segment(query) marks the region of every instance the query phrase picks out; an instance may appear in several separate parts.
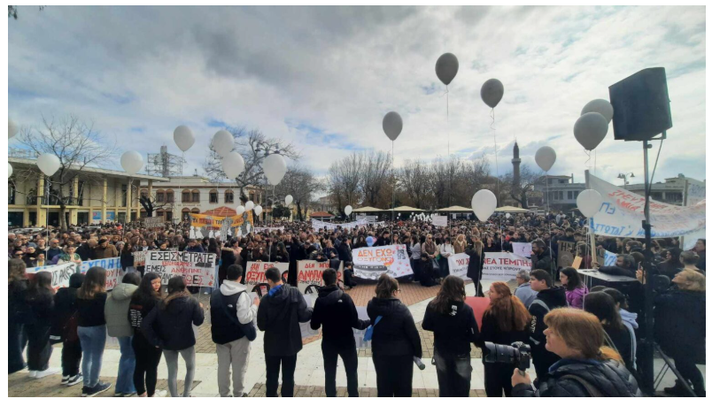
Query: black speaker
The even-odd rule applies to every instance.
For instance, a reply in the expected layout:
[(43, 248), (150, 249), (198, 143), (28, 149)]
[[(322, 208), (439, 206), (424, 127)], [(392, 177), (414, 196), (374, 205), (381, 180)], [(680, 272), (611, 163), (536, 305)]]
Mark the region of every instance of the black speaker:
[(672, 123), (665, 68), (648, 68), (636, 73), (629, 77), (609, 87), (610, 101), (614, 109), (613, 122), (615, 139), (627, 141), (641, 141), (652, 138), (666, 131), (672, 127)]

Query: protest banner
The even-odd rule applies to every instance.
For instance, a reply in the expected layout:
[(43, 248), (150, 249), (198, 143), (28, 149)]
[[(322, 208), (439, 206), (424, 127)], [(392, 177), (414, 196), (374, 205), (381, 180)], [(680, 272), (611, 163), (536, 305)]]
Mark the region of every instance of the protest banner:
[[(644, 218), (645, 197), (608, 183), (586, 172), (588, 187), (599, 192), (602, 198), (600, 210), (590, 221), (596, 235), (635, 238), (645, 238), (645, 232), (641, 225)], [(677, 206), (650, 200), (651, 238), (661, 238), (678, 237), (706, 229), (706, 200), (687, 206)]]
[(144, 224), (147, 229), (165, 228), (165, 218), (163, 217), (146, 217), (144, 220)]
[(133, 252), (134, 263), (134, 267), (137, 268), (143, 266), (145, 266), (145, 256), (146, 251), (135, 251), (137, 252)]
[(448, 217), (446, 216), (439, 216), (437, 215), (432, 217), (432, 224), (437, 227), (447, 227), (448, 223)]
[(390, 245), (388, 246), (365, 247), (352, 250), (355, 276), (363, 279), (378, 280), (383, 273), (387, 273), (391, 277), (396, 278), (413, 274), (409, 258), (405, 245)]
[(281, 274), (289, 269), (289, 263), (269, 262), (247, 262), (245, 277), (245, 284), (248, 286), (254, 286), (261, 283), (267, 283), (265, 276), (265, 272), (272, 267), (275, 267), (279, 269)]
[(521, 270), (531, 271), (532, 265), (532, 261), (529, 259), (510, 252), (486, 252), (485, 257), (482, 280), (496, 280), (507, 281), (515, 277), (517, 273)]
[(252, 213), (247, 212), (240, 215), (230, 216), (226, 217), (189, 213), (191, 229), (190, 234), (190, 239), (200, 239), (206, 237), (213, 237), (225, 240), (229, 234), (234, 234), (238, 237), (244, 237), (253, 232), (254, 225)]
[(578, 256), (576, 256), (573, 262), (572, 267), (576, 269), (576, 270), (580, 269), (580, 267), (582, 264), (582, 257)]
[[(371, 341), (365, 341), (364, 338), (367, 329), (360, 330), (353, 328), (354, 337), (357, 349), (369, 349), (371, 346)], [(356, 306), (359, 321), (360, 320), (370, 320), (365, 306)]]
[[(348, 223), (334, 223), (319, 221), (321, 220), (312, 219), (311, 222), (313, 229), (315, 232), (326, 227), (331, 230), (333, 230), (339, 227), (342, 229), (352, 229), (356, 227), (360, 227), (365, 226), (368, 224), (367, 220), (360, 220)], [(378, 224), (383, 224), (381, 223), (375, 223)]]
[(610, 252), (606, 250), (604, 254), (604, 259), (603, 266), (614, 266), (616, 263), (617, 259), (617, 255), (614, 253)]
[(114, 258), (108, 258), (82, 262), (80, 266), (79, 272), (85, 274), (91, 267), (100, 267), (106, 270), (106, 290), (112, 290), (119, 282), (120, 284), (125, 273), (122, 269), (119, 256)]
[(575, 242), (563, 241), (558, 241), (558, 255), (557, 262), (559, 268), (571, 266), (574, 259), (575, 246)]
[(465, 278), (467, 275), (469, 263), (469, 255), (462, 253), (458, 253), (460, 254), (455, 254), (448, 257), (449, 273), (450, 275), (457, 276)]
[(59, 265), (43, 266), (26, 269), (26, 274), (30, 276), (42, 271), (50, 272), (52, 276), (52, 288), (57, 291), (59, 288), (68, 287), (69, 285), (69, 280), (71, 275), (77, 272), (77, 267), (75, 263), (64, 263)]
[[(309, 285), (323, 286), (324, 284), (322, 277), (323, 270), (330, 268), (330, 261), (320, 262), (312, 260), (297, 261), (297, 286), (303, 294)], [(344, 267), (344, 262), (339, 260), (339, 265), (337, 273), (338, 277), (338, 286), (342, 286), (343, 277), (342, 276), (342, 271)]]
[(197, 286), (210, 287), (214, 286), (215, 272), (215, 264), (216, 254), (212, 253), (182, 252), (172, 251), (146, 251), (146, 273), (154, 272), (161, 276), (163, 285), (166, 285), (170, 278), (177, 276), (185, 276), (186, 286)]
[(514, 253), (521, 256), (529, 258), (532, 254), (532, 243), (526, 243), (512, 242), (513, 253)]
[(255, 233), (270, 232), (274, 232), (278, 231), (279, 232), (283, 232), (284, 230), (284, 226), (280, 226), (282, 227), (255, 227), (254, 230)]
[[(313, 330), (310, 325), (310, 321), (306, 322), (300, 322), (299, 324), (301, 335), (303, 339), (314, 337), (320, 334), (320, 330)], [(317, 294), (306, 294), (303, 296), (309, 309), (314, 307), (314, 303), (317, 298)]]

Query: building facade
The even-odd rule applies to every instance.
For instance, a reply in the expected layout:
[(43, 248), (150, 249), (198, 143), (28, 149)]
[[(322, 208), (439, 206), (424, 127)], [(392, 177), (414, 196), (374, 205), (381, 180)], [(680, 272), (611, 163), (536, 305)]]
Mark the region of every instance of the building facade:
[[(706, 198), (706, 182), (686, 177), (681, 173), (677, 177), (667, 178), (664, 183), (659, 182), (652, 184), (650, 196), (652, 200), (669, 204), (680, 205), (692, 205)], [(644, 196), (645, 192), (644, 184), (634, 184), (623, 187), (628, 190), (639, 195)]]
[(535, 187), (535, 191), (542, 194), (542, 204), (536, 207), (542, 208), (546, 208), (549, 200), (549, 206), (551, 210), (559, 210), (566, 211), (577, 207), (576, 204), (579, 193), (586, 189), (585, 183), (574, 183), (574, 175), (569, 176), (565, 175), (548, 175), (542, 177)]
[(8, 203), (9, 225), (13, 227), (43, 227), (47, 225), (56, 226), (60, 225), (61, 199), (65, 205), (65, 218), (68, 225), (95, 224), (110, 222), (126, 222), (135, 220), (140, 217), (142, 208), (139, 202), (139, 188), (142, 180), (167, 181), (165, 178), (87, 167), (75, 170), (71, 168), (68, 174), (71, 178), (61, 186), (57, 181), (58, 177), (47, 177), (38, 169), (35, 159), (9, 157), (9, 163), (13, 168), (13, 173), (8, 182)]

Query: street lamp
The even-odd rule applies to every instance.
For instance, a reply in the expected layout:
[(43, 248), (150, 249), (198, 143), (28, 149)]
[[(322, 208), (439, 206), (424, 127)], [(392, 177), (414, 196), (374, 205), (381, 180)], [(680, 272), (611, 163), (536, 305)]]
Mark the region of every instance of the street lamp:
[(629, 183), (629, 178), (635, 178), (634, 174), (631, 172), (627, 174), (621, 173), (620, 173), (617, 178), (619, 179), (623, 179), (624, 181), (624, 187), (626, 190), (626, 187)]

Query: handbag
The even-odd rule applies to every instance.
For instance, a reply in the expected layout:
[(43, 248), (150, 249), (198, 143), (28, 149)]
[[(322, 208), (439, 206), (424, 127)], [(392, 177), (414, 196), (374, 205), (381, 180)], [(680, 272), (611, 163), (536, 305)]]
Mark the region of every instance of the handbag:
[(367, 342), (371, 341), (372, 339), (374, 328), (379, 322), (382, 318), (382, 316), (381, 315), (376, 318), (376, 319), (373, 324), (368, 327), (365, 333), (363, 340)]

